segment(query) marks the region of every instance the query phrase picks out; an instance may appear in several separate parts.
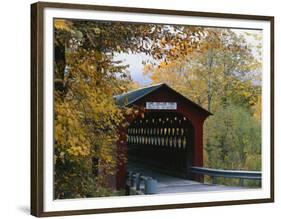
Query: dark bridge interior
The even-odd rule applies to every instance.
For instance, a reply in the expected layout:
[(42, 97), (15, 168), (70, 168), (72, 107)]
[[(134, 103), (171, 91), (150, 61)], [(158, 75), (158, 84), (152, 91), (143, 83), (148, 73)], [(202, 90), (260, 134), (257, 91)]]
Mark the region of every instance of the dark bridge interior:
[[(117, 144), (117, 153), (121, 155), (118, 164), (116, 178), (116, 188), (125, 188), (127, 172), (134, 169), (138, 169), (136, 165), (142, 163), (147, 167), (142, 171), (152, 170), (156, 173), (160, 173), (167, 176), (183, 177), (189, 179), (200, 181), (200, 177), (190, 173), (190, 166), (203, 167), (203, 125), (205, 120), (211, 113), (165, 84), (162, 83), (138, 89), (122, 94), (115, 96), (116, 103), (121, 107), (140, 108), (138, 117), (127, 115), (125, 119), (129, 127), (120, 126), (119, 131), (120, 135)], [(141, 112), (145, 112), (144, 116), (141, 116)]]
[(153, 112), (146, 112), (143, 117), (139, 117), (132, 122), (128, 129), (128, 136), (127, 140), (128, 150), (128, 164), (135, 162), (147, 164), (151, 168), (170, 175), (185, 177), (189, 176), (188, 172), (192, 162), (194, 131), (190, 121), (180, 113), (168, 111), (157, 111)]

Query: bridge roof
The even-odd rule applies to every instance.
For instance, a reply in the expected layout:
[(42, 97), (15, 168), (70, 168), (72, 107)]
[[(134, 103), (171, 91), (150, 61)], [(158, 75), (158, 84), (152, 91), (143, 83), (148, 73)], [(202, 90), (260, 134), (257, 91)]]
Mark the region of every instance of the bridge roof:
[(176, 91), (164, 83), (159, 83), (161, 84), (157, 84), (145, 87), (130, 91), (126, 93), (114, 96), (114, 97), (116, 101), (117, 105), (122, 106), (130, 106), (138, 100), (153, 92), (154, 91), (158, 90), (160, 88), (165, 87), (167, 88), (181, 97), (183, 97), (188, 103), (193, 105), (200, 110), (203, 111), (209, 115), (212, 115), (212, 113), (202, 107)]

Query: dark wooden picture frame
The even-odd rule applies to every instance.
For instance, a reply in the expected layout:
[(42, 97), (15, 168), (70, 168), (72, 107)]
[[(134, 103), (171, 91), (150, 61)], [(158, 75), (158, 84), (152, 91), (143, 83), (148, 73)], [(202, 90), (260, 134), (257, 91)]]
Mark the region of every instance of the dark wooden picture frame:
[[(182, 11), (138, 8), (117, 7), (88, 5), (41, 2), (31, 4), (31, 214), (38, 217), (53, 216), (59, 216), (85, 214), (137, 211), (166, 209), (189, 208), (210, 206), (233, 205), (274, 202), (274, 17), (267, 16), (232, 14), (201, 12)], [(44, 37), (44, 8), (69, 9), (90, 10), (109, 11), (113, 12), (136, 13), (171, 15), (188, 16), (210, 18), (224, 18), (248, 20), (265, 21), (270, 22), (270, 107), (270, 141), (270, 198), (264, 198), (256, 199), (221, 201), (193, 203), (181, 203), (143, 206), (117, 207), (113, 207), (97, 209), (57, 211), (48, 212), (44, 211), (44, 134), (44, 66), (44, 53), (43, 49)]]

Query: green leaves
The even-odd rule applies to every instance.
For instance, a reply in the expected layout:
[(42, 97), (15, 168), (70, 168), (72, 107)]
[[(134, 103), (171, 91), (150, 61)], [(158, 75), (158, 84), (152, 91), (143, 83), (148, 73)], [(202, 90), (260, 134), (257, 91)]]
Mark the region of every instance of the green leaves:
[(205, 165), (209, 167), (223, 169), (253, 170), (261, 170), (261, 122), (254, 119), (249, 111), (237, 106), (230, 105), (226, 107), (222, 107), (212, 116), (208, 119), (205, 125), (205, 146), (204, 148), (208, 159), (205, 159)]

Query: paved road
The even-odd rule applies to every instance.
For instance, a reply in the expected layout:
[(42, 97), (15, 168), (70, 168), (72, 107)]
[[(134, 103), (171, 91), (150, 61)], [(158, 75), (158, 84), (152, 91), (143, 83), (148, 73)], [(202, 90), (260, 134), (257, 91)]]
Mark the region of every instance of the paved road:
[(139, 172), (143, 174), (141, 175), (149, 176), (157, 180), (157, 194), (172, 193), (194, 192), (207, 191), (219, 191), (232, 190), (245, 189), (242, 187), (235, 187), (220, 185), (209, 184), (203, 183), (198, 182), (182, 178), (166, 175), (155, 170), (148, 168), (150, 167), (139, 163), (135, 163), (129, 162), (128, 169), (130, 171)]

